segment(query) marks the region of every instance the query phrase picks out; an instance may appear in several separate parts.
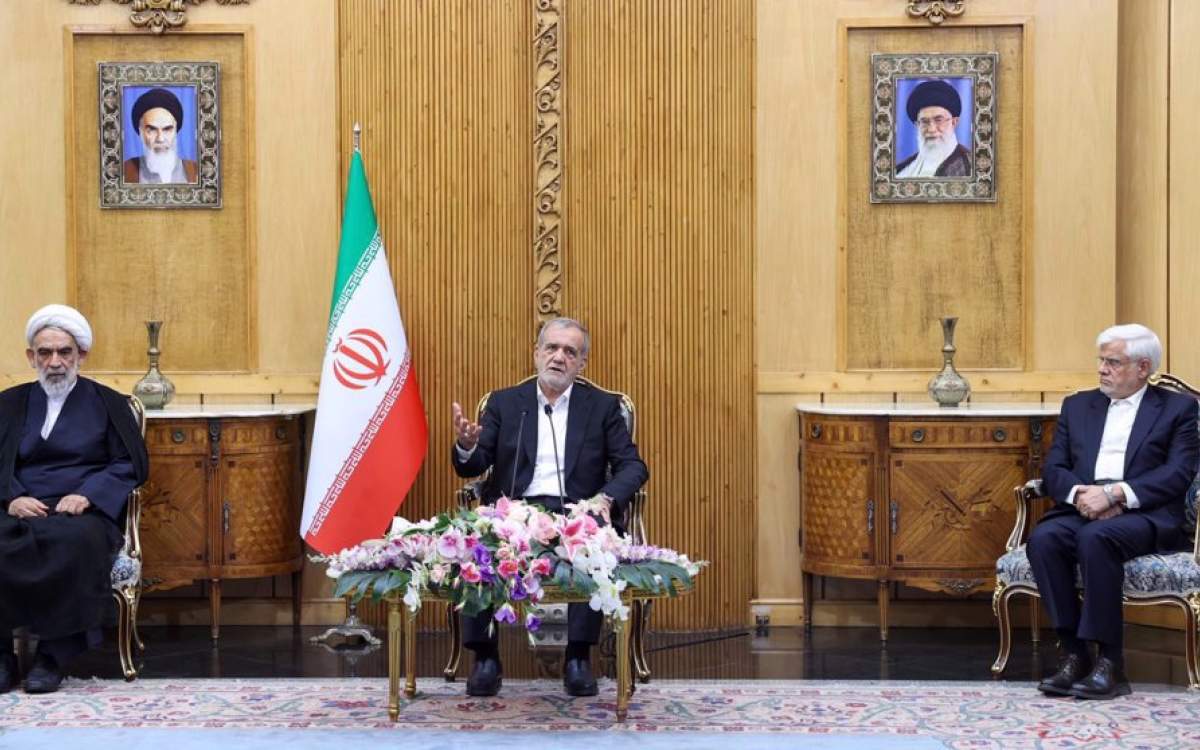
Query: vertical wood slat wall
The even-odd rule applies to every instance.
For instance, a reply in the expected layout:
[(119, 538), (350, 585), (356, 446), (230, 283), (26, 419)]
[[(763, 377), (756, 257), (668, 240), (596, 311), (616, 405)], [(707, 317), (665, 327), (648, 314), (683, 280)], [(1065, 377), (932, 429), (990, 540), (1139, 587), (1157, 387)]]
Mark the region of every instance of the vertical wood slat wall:
[[(656, 607), (653, 628), (691, 630), (743, 625), (754, 589), (755, 485), (753, 350), (753, 6), (749, 0), (642, 2), (631, 0), (563, 0), (565, 59), (563, 314), (583, 319), (593, 330), (593, 355), (587, 373), (603, 385), (630, 393), (639, 409), (638, 443), (651, 470), (649, 523), (652, 541), (713, 562), (694, 595)], [(472, 405), (485, 390), (513, 382), (530, 371), (533, 332), (532, 203), (532, 1), (451, 0), (391, 2), (339, 1), (339, 108), (343, 161), (348, 163), (352, 122), (363, 122), (363, 154), (430, 421), (430, 456), (402, 513), (421, 518), (448, 507), (458, 482), (448, 465), (450, 401)], [(378, 608), (367, 606), (366, 618), (382, 623)]]
[[(458, 401), (469, 411), (485, 391), (525, 376), (531, 367), (531, 255), (529, 251), (529, 183), (527, 17), (524, 0), (477, 2), (466, 0), (409, 1), (341, 0), (339, 7), (339, 122), (344, 182), (351, 152), (352, 123), (361, 121), (363, 158), (429, 422), (430, 446), (426, 462), (400, 513), (411, 519), (424, 518), (451, 507), (459, 483), (449, 464), (451, 402)], [(364, 619), (380, 625), (386, 621), (381, 606), (363, 605)]]
[(639, 406), (638, 444), (650, 469), (648, 526), (651, 541), (712, 561), (693, 596), (658, 606), (651, 626), (668, 630), (742, 626), (755, 589), (755, 412), (753, 373), (753, 4), (747, 0), (565, 0), (566, 94), (564, 312), (589, 322), (593, 330), (593, 357), (588, 371), (600, 382), (629, 392)]

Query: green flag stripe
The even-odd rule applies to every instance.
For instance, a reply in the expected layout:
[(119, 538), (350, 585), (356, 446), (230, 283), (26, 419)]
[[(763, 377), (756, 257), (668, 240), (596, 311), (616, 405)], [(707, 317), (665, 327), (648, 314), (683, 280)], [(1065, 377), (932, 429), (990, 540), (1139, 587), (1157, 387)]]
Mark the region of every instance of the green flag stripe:
[(342, 288), (341, 293), (333, 304), (327, 334), (327, 346), (332, 337), (342, 314), (358, 287), (377, 254), (382, 248), (382, 236), (377, 230), (367, 247), (363, 252), (356, 266)]
[(360, 153), (355, 151), (352, 157), (348, 179), (341, 234), (331, 302), (330, 331), (336, 326), (337, 318), (344, 307), (343, 301), (357, 284), (356, 280), (361, 278), (361, 270), (365, 256), (372, 256), (379, 248), (372, 249), (372, 244), (378, 236), (378, 226)]

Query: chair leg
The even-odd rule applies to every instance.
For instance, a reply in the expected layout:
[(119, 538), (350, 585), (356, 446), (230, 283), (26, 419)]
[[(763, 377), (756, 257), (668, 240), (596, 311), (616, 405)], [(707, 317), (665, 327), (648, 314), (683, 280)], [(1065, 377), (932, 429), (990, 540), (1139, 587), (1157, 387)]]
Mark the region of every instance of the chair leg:
[(645, 651), (645, 633), (652, 602), (645, 600), (634, 600), (632, 604), (631, 626), (631, 652), (634, 670), (634, 676), (639, 683), (649, 683), (651, 674)]
[(1183, 607), (1185, 614), (1185, 657), (1187, 665), (1189, 680), (1189, 687), (1194, 690), (1200, 689), (1200, 655), (1197, 650), (1197, 636), (1200, 625), (1200, 594), (1192, 593)]
[(1030, 618), (1031, 640), (1035, 647), (1040, 643), (1040, 598), (1036, 597), (1030, 597)]
[(140, 607), (140, 601), (142, 590), (140, 581), (132, 592), (132, 603), (131, 620), (132, 638), (133, 644), (139, 652), (145, 652), (145, 645), (140, 636), (140, 632), (138, 624), (138, 618)]
[(135, 592), (127, 588), (112, 592), (118, 603), (118, 649), (123, 675), (126, 681), (133, 681), (137, 676), (137, 670), (133, 660), (132, 651), (134, 628), (134, 614), (136, 607)]
[(443, 670), (443, 675), (446, 682), (454, 682), (461, 662), (462, 650), (462, 634), (460, 617), (452, 604), (446, 604), (446, 610), (447, 620), (451, 638), (450, 654), (446, 665)]
[(997, 658), (991, 668), (993, 675), (999, 675), (1005, 668), (1011, 652), (1011, 625), (1009, 613), (1009, 600), (1014, 590), (1007, 588), (1002, 582), (997, 581), (993, 597), (993, 610), (998, 622), (1000, 641), (999, 652)]

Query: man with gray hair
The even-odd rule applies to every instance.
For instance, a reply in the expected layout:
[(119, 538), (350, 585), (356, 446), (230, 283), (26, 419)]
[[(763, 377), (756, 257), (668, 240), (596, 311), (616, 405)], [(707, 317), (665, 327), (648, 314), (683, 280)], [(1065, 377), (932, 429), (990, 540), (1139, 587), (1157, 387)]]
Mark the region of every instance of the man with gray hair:
[[(1162, 348), (1157, 336), (1143, 325), (1112, 326), (1097, 337), (1099, 388), (1071, 395), (1063, 402), (1043, 475), (1046, 494), (1056, 501), (1031, 534), (1026, 548), (1038, 589), (1056, 629), (1064, 655), (1055, 672), (1038, 685), (1043, 693), (1089, 699), (1109, 699), (1132, 692), (1123, 670), (1122, 587), (1125, 561), (1142, 555), (1181, 549), (1185, 514), (1184, 495), (1196, 475), (1200, 454), (1200, 438), (1197, 433), (1197, 400), (1147, 383), (1160, 364)], [(1082, 604), (1076, 590), (1076, 567), (1083, 580)], [(1097, 657), (1092, 659), (1087, 643), (1097, 644)]]
[(26, 327), (27, 358), (38, 379), (0, 392), (0, 645), (0, 694), (15, 688), (19, 680), (11, 631), (23, 625), (39, 637), (34, 662), (24, 681), (26, 693), (46, 693), (58, 690), (67, 661), (100, 641), (100, 628), (113, 606), (109, 574), (120, 543), (127, 495), (148, 478), (148, 460), (145, 445), (126, 397), (89, 379), (79, 377), (79, 367), (92, 348), (92, 329), (80, 312), (65, 305), (47, 305), (33, 314)]
[[(586, 328), (576, 320), (558, 317), (543, 324), (533, 352), (537, 377), (492, 393), (478, 424), (467, 418), (458, 402), (451, 406), (456, 440), (451, 457), (456, 472), (463, 477), (479, 476), (491, 467), (491, 474), (483, 489), (483, 502), (492, 503), (502, 495), (523, 499), (560, 513), (568, 503), (595, 498), (605, 501), (614, 524), (619, 524), (631, 498), (649, 477), (622, 417), (618, 397), (576, 380), (587, 363), (591, 340)], [(602, 615), (585, 604), (571, 604), (568, 609), (568, 641), (563, 672), (565, 692), (573, 696), (596, 696), (598, 688), (590, 666), (590, 649), (599, 639)], [(502, 684), (496, 630), (487, 611), (464, 621), (463, 644), (475, 653), (475, 665), (466, 685), (468, 696), (494, 696)]]

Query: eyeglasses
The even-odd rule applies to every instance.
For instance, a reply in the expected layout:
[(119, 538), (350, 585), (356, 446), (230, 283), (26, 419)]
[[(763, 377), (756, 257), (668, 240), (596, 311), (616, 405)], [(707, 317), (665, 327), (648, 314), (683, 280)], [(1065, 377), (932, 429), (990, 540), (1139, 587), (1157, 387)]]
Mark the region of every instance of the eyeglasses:
[(927, 127), (931, 125), (935, 125), (939, 128), (943, 127), (948, 122), (953, 118), (950, 117), (939, 115), (930, 118), (918, 118), (917, 122), (920, 127)]
[(1101, 367), (1106, 367), (1111, 370), (1119, 369), (1129, 364), (1132, 360), (1127, 358), (1105, 357), (1097, 357), (1097, 365)]

